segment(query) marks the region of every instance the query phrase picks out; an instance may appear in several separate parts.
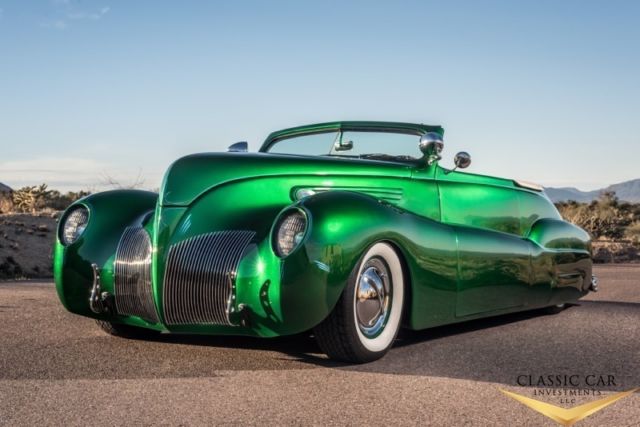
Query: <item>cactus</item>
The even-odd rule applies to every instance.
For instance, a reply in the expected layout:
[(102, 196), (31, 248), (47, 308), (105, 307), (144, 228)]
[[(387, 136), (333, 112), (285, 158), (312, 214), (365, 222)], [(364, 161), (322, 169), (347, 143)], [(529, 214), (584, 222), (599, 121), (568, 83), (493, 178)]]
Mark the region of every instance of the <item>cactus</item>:
[(27, 186), (14, 191), (11, 195), (9, 204), (3, 209), (0, 203), (0, 208), (4, 212), (14, 211), (28, 213), (34, 213), (42, 209), (62, 210), (75, 201), (89, 194), (87, 191), (71, 192), (63, 194), (56, 190), (49, 190), (47, 184), (42, 184), (38, 186)]
[(23, 187), (13, 192), (12, 199), (15, 209), (21, 212), (29, 212), (34, 213), (39, 209), (44, 208), (51, 191), (48, 190), (46, 184), (42, 184), (38, 186), (29, 186)]

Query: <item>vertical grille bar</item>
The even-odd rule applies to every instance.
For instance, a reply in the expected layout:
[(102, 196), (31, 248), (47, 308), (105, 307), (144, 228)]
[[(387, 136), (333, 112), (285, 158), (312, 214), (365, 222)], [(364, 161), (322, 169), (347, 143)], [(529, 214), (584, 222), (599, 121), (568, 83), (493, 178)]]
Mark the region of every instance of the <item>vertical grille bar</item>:
[(135, 226), (126, 228), (117, 247), (115, 263), (115, 301), (117, 314), (138, 316), (148, 321), (156, 323), (159, 321), (152, 293), (151, 272), (151, 261), (152, 247), (150, 238), (147, 232), (140, 226)]
[(163, 289), (163, 302), (165, 322), (169, 325), (198, 324), (232, 325), (229, 315), (233, 296), (233, 281), (231, 277), (235, 274), (243, 253), (255, 235), (253, 231), (232, 230), (214, 232), (195, 236), (171, 246), (168, 252)]

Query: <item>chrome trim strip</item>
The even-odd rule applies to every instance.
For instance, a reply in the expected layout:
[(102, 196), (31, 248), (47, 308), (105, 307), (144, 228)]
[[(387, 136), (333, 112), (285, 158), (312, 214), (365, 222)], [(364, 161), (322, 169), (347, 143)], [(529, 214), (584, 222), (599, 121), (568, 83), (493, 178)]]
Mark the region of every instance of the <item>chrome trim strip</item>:
[(535, 191), (542, 192), (544, 191), (544, 187), (538, 184), (522, 180), (513, 180), (514, 184), (519, 187), (529, 189)]
[(255, 235), (253, 231), (232, 230), (228, 231), (220, 231), (194, 236), (171, 246), (168, 251), (163, 288), (163, 310), (166, 325), (206, 324), (223, 325), (235, 325), (230, 315), (235, 312), (235, 277), (237, 268), (244, 252)]
[(313, 192), (313, 194), (330, 191), (349, 191), (361, 193), (368, 195), (377, 199), (384, 200), (392, 203), (401, 201), (403, 197), (403, 188), (372, 187), (354, 186), (353, 187), (345, 186), (326, 187), (320, 186), (297, 186), (292, 188), (292, 200), (299, 200), (300, 198), (297, 193), (301, 190), (305, 190)]

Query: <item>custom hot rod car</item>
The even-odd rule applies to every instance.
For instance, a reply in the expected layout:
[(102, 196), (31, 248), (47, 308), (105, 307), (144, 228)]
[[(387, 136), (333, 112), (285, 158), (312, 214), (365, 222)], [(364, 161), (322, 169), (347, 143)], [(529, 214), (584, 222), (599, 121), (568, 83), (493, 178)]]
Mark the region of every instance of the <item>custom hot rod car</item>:
[(471, 162), (467, 152), (457, 153), (454, 170), (440, 167), (443, 128), (419, 124), (376, 122), (335, 122), (298, 127), (271, 133), (257, 153), (248, 153), (246, 142), (233, 144), (227, 153), (196, 154), (179, 159), (169, 167), (158, 194), (144, 191), (122, 190), (97, 193), (73, 203), (61, 217), (54, 257), (55, 282), (60, 300), (69, 311), (96, 319), (101, 328), (113, 335), (136, 337), (159, 332), (248, 335), (268, 337), (312, 331), (322, 349), (332, 358), (353, 362), (367, 362), (381, 357), (392, 345), (400, 326), (415, 330), (497, 314), (541, 308), (557, 311), (598, 287), (592, 272), (590, 236), (583, 230), (563, 220), (539, 186), (520, 181), (458, 172)]

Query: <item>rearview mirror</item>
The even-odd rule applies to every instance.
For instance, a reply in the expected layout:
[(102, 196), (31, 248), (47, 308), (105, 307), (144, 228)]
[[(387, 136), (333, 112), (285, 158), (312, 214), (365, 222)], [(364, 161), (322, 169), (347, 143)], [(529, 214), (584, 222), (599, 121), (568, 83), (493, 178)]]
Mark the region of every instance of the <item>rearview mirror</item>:
[(228, 147), (227, 152), (248, 152), (248, 143), (245, 141), (241, 141), (233, 144)]
[(334, 151), (338, 152), (343, 151), (349, 151), (353, 149), (353, 141), (349, 140), (345, 141), (339, 141), (334, 144)]

